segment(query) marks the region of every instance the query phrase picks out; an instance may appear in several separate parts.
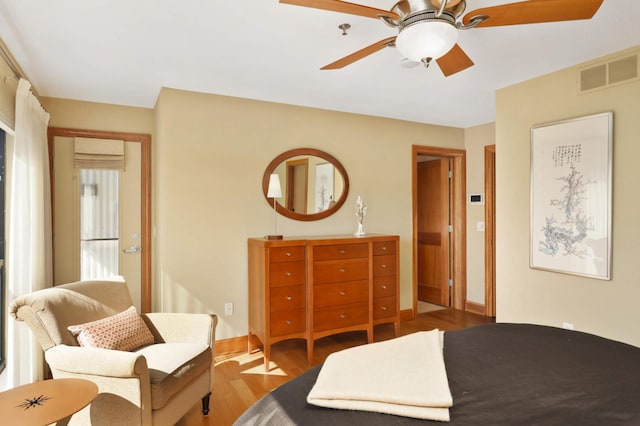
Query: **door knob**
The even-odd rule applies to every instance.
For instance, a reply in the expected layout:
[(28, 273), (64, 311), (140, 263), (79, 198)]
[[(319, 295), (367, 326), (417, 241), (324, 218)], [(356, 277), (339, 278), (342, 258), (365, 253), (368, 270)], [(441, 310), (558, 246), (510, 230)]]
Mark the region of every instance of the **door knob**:
[(123, 253), (130, 254), (137, 254), (141, 252), (142, 250), (143, 249), (139, 246), (133, 245), (128, 248), (122, 249)]

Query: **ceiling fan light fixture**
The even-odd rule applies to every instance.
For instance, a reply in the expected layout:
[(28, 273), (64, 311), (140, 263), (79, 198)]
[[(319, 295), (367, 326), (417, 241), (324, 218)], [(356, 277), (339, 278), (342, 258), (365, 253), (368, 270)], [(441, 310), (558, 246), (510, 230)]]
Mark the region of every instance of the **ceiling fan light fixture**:
[(402, 29), (396, 39), (396, 46), (402, 56), (418, 62), (425, 58), (437, 59), (451, 50), (457, 41), (458, 35), (458, 31), (456, 27), (447, 21), (431, 19), (415, 23)]

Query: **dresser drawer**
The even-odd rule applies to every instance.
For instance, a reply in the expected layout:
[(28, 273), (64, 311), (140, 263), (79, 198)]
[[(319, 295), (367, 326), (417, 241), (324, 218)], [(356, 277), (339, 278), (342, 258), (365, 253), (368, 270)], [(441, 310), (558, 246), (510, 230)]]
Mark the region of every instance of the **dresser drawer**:
[(373, 281), (373, 297), (376, 298), (392, 296), (396, 296), (396, 287), (395, 276), (391, 276), (389, 277), (375, 277)]
[(275, 312), (296, 309), (304, 309), (306, 305), (305, 289), (304, 285), (296, 285), (292, 286), (273, 287), (270, 292), (270, 308), (272, 313)]
[(315, 285), (313, 289), (313, 302), (315, 307), (322, 307), (333, 306), (356, 303), (360, 302), (365, 304), (368, 300), (368, 281), (358, 281), (342, 282), (318, 285)]
[(305, 331), (306, 318), (305, 317), (305, 309), (299, 309), (297, 310), (275, 312), (271, 314), (271, 321), (270, 326), (271, 336), (275, 337), (285, 335), (302, 332)]
[(305, 262), (301, 261), (296, 262), (289, 262), (271, 263), (270, 268), (270, 287), (281, 286), (285, 286), (297, 284), (304, 284), (306, 281)]
[(305, 257), (305, 246), (291, 246), (289, 247), (271, 247), (269, 253), (271, 263), (272, 262), (281, 262), (300, 261), (304, 261)]
[(396, 275), (396, 255), (386, 255), (384, 256), (373, 256), (373, 272), (374, 276), (381, 276)]
[(396, 299), (393, 295), (392, 297), (383, 297), (385, 298), (374, 299), (373, 306), (373, 316), (374, 320), (384, 318), (393, 317), (397, 315)]
[(314, 331), (321, 331), (342, 328), (362, 324), (366, 324), (369, 322), (368, 303), (359, 303), (361, 304), (348, 305), (325, 308), (318, 308), (314, 309)]
[(373, 243), (373, 256), (386, 255), (392, 255), (396, 254), (396, 241), (385, 241), (383, 242), (377, 242)]
[(314, 246), (313, 253), (314, 260), (331, 260), (338, 259), (361, 258), (368, 258), (368, 244), (364, 243), (359, 244), (326, 245)]
[(348, 281), (367, 280), (369, 275), (369, 265), (368, 258), (362, 258), (360, 259), (330, 260), (326, 261), (317, 261), (313, 263), (313, 282), (317, 284), (335, 282)]

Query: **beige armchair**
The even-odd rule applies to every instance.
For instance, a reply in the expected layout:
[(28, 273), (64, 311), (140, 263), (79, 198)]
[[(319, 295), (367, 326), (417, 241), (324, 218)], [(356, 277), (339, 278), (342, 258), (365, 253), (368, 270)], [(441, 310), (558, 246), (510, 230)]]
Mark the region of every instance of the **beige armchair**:
[(203, 415), (207, 415), (214, 377), (213, 356), (217, 316), (204, 314), (155, 313), (142, 314), (142, 318), (153, 336), (154, 343), (131, 351), (107, 349), (80, 346), (67, 327), (103, 319), (125, 311), (132, 303), (126, 282), (116, 281), (86, 281), (62, 285), (34, 292), (17, 298), (10, 306), (11, 315), (29, 326), (45, 352), (45, 357), (54, 378), (84, 378), (92, 381), (99, 386), (98, 396), (90, 405), (72, 417), (70, 425), (173, 425), (201, 399)]

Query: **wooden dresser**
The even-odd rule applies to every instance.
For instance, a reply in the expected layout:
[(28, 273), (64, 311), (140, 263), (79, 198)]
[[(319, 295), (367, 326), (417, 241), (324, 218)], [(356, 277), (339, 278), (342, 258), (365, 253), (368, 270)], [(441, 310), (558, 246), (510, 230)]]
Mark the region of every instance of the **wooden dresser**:
[(279, 240), (268, 240), (261, 238), (248, 239), (249, 277), (249, 352), (253, 350), (254, 335), (262, 342), (265, 359), (265, 369), (269, 367), (271, 346), (280, 341), (297, 338), (306, 340), (309, 365), (313, 364), (314, 341), (325, 336), (349, 331), (360, 330), (367, 332), (368, 342), (373, 342), (373, 325), (385, 323), (394, 323), (396, 336), (399, 330), (399, 237), (387, 235), (369, 235), (364, 237), (338, 236), (304, 237)]

